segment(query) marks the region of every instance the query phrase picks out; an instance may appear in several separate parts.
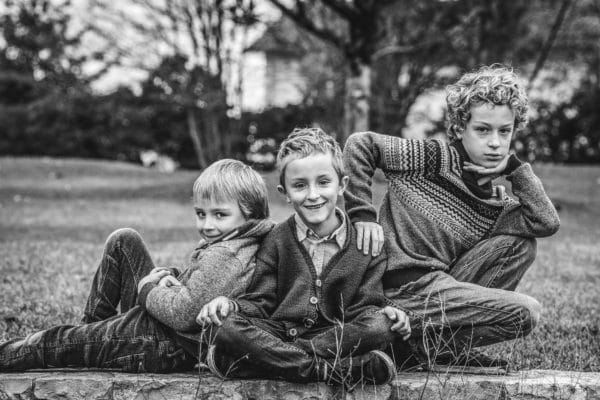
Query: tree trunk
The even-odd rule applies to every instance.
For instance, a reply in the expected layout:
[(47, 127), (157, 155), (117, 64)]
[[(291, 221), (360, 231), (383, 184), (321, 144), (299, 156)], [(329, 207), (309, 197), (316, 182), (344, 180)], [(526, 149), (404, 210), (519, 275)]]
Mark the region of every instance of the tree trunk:
[(369, 129), (369, 104), (371, 92), (371, 66), (360, 63), (358, 74), (348, 70), (346, 77), (346, 86), (344, 102), (344, 130), (338, 138), (339, 142), (343, 146), (347, 138), (354, 132), (365, 131)]
[(201, 141), (200, 134), (198, 130), (193, 108), (191, 107), (187, 107), (186, 114), (187, 119), (188, 131), (192, 140), (195, 152), (197, 157), (198, 163), (200, 169), (204, 169), (207, 165), (206, 159), (203, 151)]

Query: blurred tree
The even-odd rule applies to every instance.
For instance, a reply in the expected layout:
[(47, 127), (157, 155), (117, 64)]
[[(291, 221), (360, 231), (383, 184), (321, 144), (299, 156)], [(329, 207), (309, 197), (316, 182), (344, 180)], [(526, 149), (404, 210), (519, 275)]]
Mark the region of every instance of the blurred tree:
[[(230, 107), (227, 100), (227, 82), (231, 82), (237, 70), (231, 59), (248, 26), (256, 22), (253, 0), (132, 0), (117, 3), (106, 0), (93, 0), (88, 25), (105, 40), (105, 52), (112, 54), (113, 59), (123, 63), (134, 63), (136, 67), (150, 71), (155, 91), (162, 91), (162, 96), (168, 96), (185, 110), (188, 131), (197, 156), (198, 165), (202, 168), (217, 158), (231, 155), (231, 141), (228, 135), (235, 130), (223, 125)], [(127, 39), (122, 35), (123, 30), (128, 32)]]
[(458, 71), (496, 62), (520, 65), (537, 59), (542, 66), (546, 58), (539, 55), (549, 50), (553, 40), (548, 40), (547, 19), (538, 26), (530, 26), (531, 13), (539, 9), (560, 8), (561, 12), (552, 16), (553, 30), (558, 32), (567, 7), (559, 5), (557, 0), (540, 1), (518, 0), (508, 2), (500, 0), (425, 0), (416, 2), (408, 0), (367, 1), (359, 0), (320, 0), (315, 2), (270, 0), (285, 15), (307, 31), (334, 46), (344, 55), (346, 79), (344, 107), (345, 120), (344, 133), (375, 128), (397, 135), (401, 134), (409, 110), (417, 97), (426, 89), (442, 85), (455, 78)]
[(81, 70), (86, 58), (77, 54), (76, 50), (79, 43), (79, 33), (70, 31), (70, 16), (66, 11), (70, 5), (69, 1), (51, 1), (27, 0), (17, 1), (3, 0), (0, 4), (0, 101), (0, 152), (18, 154), (25, 152), (42, 154), (49, 141), (68, 141), (69, 135), (62, 135), (70, 128), (66, 122), (65, 115), (72, 105), (72, 99), (90, 94), (87, 90), (88, 80), (83, 77)]

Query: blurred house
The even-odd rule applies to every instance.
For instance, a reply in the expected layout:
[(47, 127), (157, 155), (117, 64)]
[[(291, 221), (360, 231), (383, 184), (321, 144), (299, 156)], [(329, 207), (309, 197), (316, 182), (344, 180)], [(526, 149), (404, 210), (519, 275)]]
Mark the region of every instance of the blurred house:
[(259, 111), (266, 108), (275, 107), (283, 107), (290, 104), (299, 104), (305, 99), (309, 85), (310, 74), (305, 67), (306, 56), (312, 53), (320, 52), (321, 48), (314, 38), (302, 31), (288, 18), (282, 17), (267, 28), (263, 35), (245, 50), (244, 87), (243, 109), (249, 111)]

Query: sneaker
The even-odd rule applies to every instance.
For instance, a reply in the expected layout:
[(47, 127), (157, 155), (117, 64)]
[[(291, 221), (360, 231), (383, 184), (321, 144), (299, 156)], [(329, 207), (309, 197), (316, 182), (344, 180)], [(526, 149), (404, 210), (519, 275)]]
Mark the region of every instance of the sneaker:
[(320, 366), (321, 380), (330, 383), (340, 384), (350, 388), (362, 383), (365, 384), (380, 385), (390, 383), (396, 376), (395, 366), (391, 358), (383, 352), (378, 350), (373, 350), (361, 356), (351, 357), (346, 358), (340, 361), (332, 360), (323, 360)]

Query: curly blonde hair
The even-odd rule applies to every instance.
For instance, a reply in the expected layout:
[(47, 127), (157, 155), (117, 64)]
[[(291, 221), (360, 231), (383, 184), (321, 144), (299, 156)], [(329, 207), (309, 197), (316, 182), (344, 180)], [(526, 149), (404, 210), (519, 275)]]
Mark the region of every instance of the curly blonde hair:
[(310, 156), (316, 153), (329, 154), (332, 156), (332, 161), (333, 167), (340, 179), (344, 176), (344, 171), (342, 157), (342, 151), (336, 140), (319, 128), (295, 128), (280, 145), (277, 157), (277, 164), (280, 175), (280, 185), (285, 188), (285, 170), (288, 163), (293, 160)]
[(494, 105), (508, 105), (515, 114), (515, 132), (520, 130), (527, 124), (528, 100), (523, 84), (520, 79), (511, 69), (499, 64), (493, 64), (465, 74), (455, 83), (446, 87), (446, 94), (447, 110), (446, 123), (447, 135), (450, 141), (458, 140), (457, 134), (463, 132), (471, 116), (471, 106), (487, 103)]

